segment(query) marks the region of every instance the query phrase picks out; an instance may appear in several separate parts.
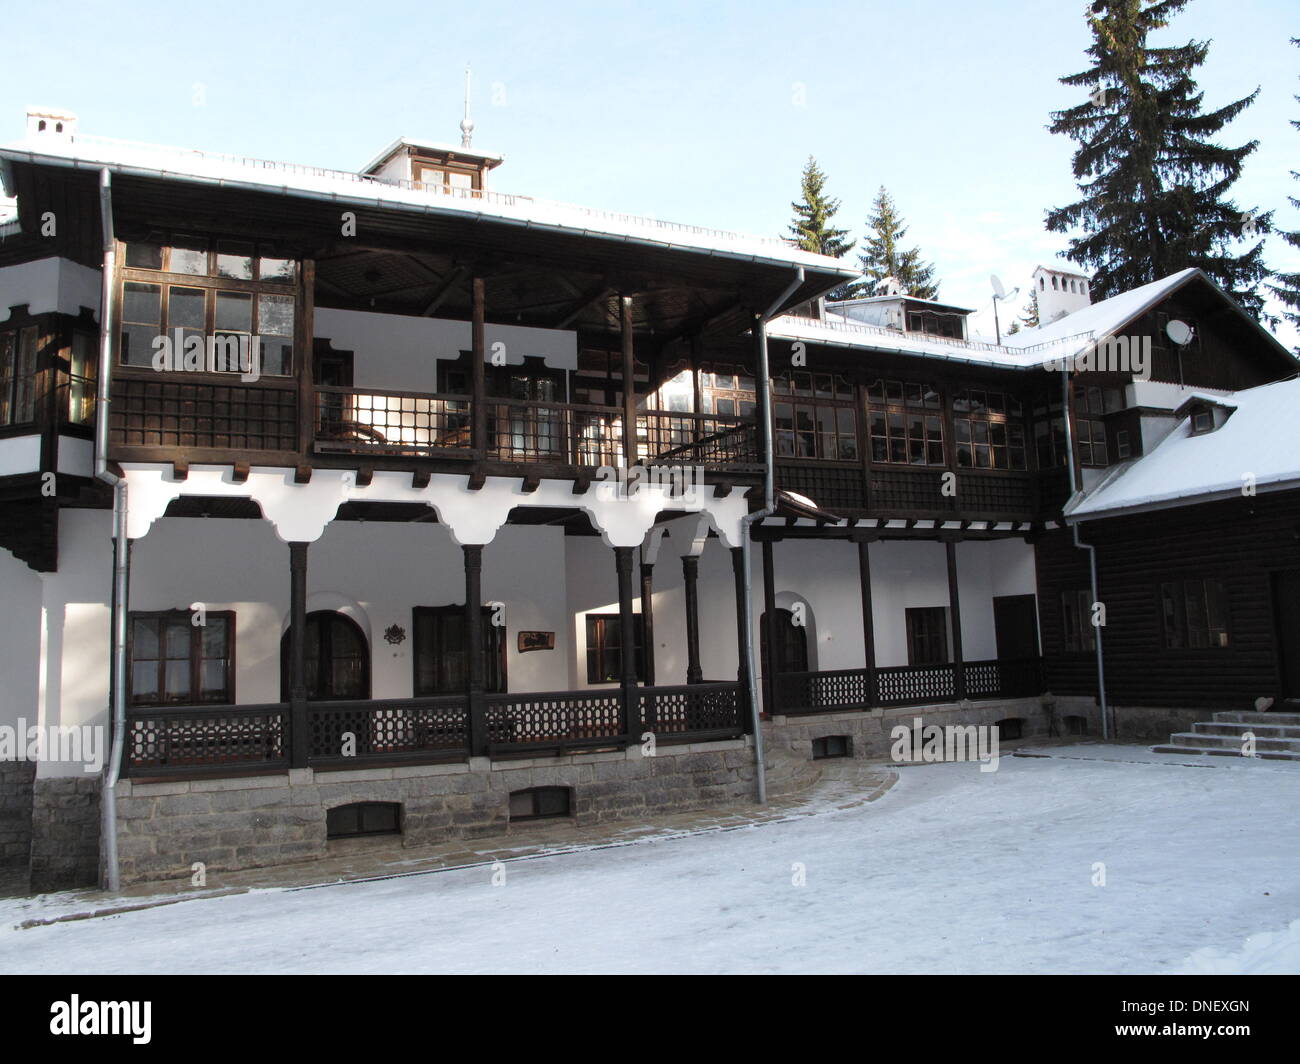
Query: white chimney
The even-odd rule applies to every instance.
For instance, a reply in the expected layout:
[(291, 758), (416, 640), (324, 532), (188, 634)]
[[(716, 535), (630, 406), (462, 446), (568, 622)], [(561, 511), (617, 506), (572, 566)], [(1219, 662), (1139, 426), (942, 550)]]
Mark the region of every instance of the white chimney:
[(1033, 274), (1033, 291), (1037, 294), (1040, 324), (1045, 325), (1091, 305), (1088, 275), (1067, 270), (1038, 266)]
[(78, 119), (76, 115), (66, 110), (54, 108), (32, 106), (27, 109), (26, 116), (27, 127), (26, 134), (28, 139), (43, 137), (56, 137), (70, 139), (76, 132)]

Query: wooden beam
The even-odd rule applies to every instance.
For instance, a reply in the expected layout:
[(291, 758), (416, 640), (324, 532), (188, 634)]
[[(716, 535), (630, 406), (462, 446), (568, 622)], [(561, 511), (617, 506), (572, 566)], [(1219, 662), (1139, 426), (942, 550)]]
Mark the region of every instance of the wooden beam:
[(624, 294), (620, 299), (620, 325), (622, 354), (623, 434), (624, 465), (629, 468), (637, 463), (637, 430), (632, 305), (632, 297)]
[(557, 329), (565, 329), (587, 309), (594, 304), (615, 294), (614, 289), (603, 283), (599, 286), (581, 294), (576, 302), (570, 305), (566, 313), (557, 319), (551, 327)]
[(449, 273), (435, 292), (431, 300), (421, 312), (421, 316), (432, 316), (454, 289), (457, 285), (461, 283), (468, 272), (468, 267), (458, 266)]

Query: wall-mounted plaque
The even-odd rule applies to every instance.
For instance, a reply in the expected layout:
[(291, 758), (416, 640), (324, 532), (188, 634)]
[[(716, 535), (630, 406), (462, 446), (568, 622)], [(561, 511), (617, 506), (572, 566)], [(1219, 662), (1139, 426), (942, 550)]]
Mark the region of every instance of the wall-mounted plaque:
[(554, 649), (555, 643), (555, 633), (551, 631), (524, 631), (518, 631), (517, 642), (518, 652), (523, 653), (533, 651)]

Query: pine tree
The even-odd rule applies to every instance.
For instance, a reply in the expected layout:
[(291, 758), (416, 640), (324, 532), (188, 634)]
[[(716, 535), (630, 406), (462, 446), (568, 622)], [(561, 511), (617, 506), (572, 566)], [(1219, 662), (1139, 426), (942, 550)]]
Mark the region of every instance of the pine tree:
[[(1291, 309), (1283, 312), (1283, 316), (1295, 325), (1300, 327), (1300, 273), (1278, 273), (1273, 275), (1276, 283), (1269, 283), (1268, 288), (1279, 301)], [(1286, 242), (1293, 247), (1300, 248), (1300, 231), (1292, 231), (1281, 234)], [(1300, 209), (1300, 198), (1288, 197), (1289, 202), (1293, 208)], [(1300, 181), (1300, 172), (1291, 171), (1292, 178)], [(1300, 121), (1291, 121), (1291, 125), (1300, 131)], [(1300, 47), (1300, 38), (1292, 38), (1290, 42)], [(1300, 103), (1300, 94), (1294, 97)]]
[[(1040, 318), (1039, 303), (1036, 289), (1031, 288), (1029, 304), (1022, 313), (1017, 323), (1025, 328), (1037, 328), (1041, 323)], [(1018, 330), (1013, 328), (1013, 332)]]
[[(791, 206), (795, 213), (794, 222), (789, 226), (790, 242), (801, 249), (837, 258), (843, 258), (856, 246), (856, 242), (844, 240), (849, 230), (834, 228), (831, 224), (840, 206), (840, 200), (829, 198), (825, 191), (827, 176), (818, 166), (814, 158), (810, 155), (801, 175), (801, 202), (792, 202)], [(827, 299), (849, 299), (857, 295), (861, 285), (847, 281), (828, 294)]]
[(1227, 194), (1258, 142), (1228, 149), (1209, 140), (1256, 99), (1258, 91), (1207, 114), (1193, 74), (1206, 58), (1210, 42), (1191, 41), (1181, 47), (1161, 48), (1148, 45), (1148, 34), (1164, 27), (1190, 0), (1110, 0), (1093, 4), (1088, 16), (1094, 40), (1087, 51), (1093, 62), (1088, 70), (1059, 79), (1064, 85), (1093, 88), (1087, 103), (1053, 114), (1050, 132), (1068, 135), (1080, 145), (1073, 158), (1073, 171), (1083, 198), (1047, 213), (1047, 229), (1056, 232), (1083, 231), (1069, 242), (1068, 258), (1093, 272), (1093, 295), (1104, 298), (1193, 266), (1203, 269), (1256, 317), (1263, 307), (1258, 285), (1267, 272), (1262, 260), (1262, 240), (1238, 256), (1230, 248), (1238, 239), (1267, 230), (1269, 216), (1243, 215)]
[(882, 185), (873, 204), (873, 213), (867, 221), (868, 233), (865, 240), (865, 250), (859, 254), (864, 273), (874, 285), (887, 277), (894, 277), (901, 286), (903, 293), (918, 298), (934, 300), (938, 295), (938, 284), (933, 281), (934, 266), (922, 261), (918, 246), (905, 251), (900, 248), (908, 230), (888, 191)]

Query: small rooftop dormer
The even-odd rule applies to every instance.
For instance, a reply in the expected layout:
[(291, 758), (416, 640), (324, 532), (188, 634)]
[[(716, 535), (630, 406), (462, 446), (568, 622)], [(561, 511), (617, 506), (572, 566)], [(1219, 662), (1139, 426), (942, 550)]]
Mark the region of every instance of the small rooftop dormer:
[(1037, 294), (1040, 324), (1045, 325), (1091, 305), (1089, 278), (1084, 274), (1067, 270), (1038, 266), (1032, 276), (1033, 291)]
[(468, 147), (448, 145), (402, 137), (398, 139), (361, 171), (363, 175), (415, 182), (432, 190), (471, 196), (487, 190), (487, 174), (504, 160), (501, 155), (476, 151)]
[(34, 106), (29, 106), (26, 115), (26, 135), (28, 139), (43, 137), (52, 137), (70, 138), (76, 133), (78, 117), (72, 112), (62, 109)]
[(896, 329), (901, 332), (918, 333), (962, 340), (967, 338), (966, 317), (972, 312), (968, 309), (907, 295), (898, 290), (897, 282), (887, 277), (876, 289), (883, 294), (828, 304), (829, 309), (850, 321)]
[(1188, 431), (1190, 435), (1204, 435), (1215, 431), (1223, 425), (1236, 409), (1232, 404), (1222, 402), (1206, 396), (1194, 395), (1179, 407), (1173, 414), (1176, 419), (1188, 418)]

